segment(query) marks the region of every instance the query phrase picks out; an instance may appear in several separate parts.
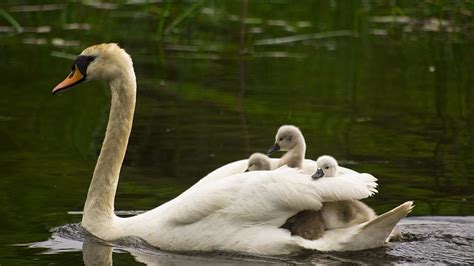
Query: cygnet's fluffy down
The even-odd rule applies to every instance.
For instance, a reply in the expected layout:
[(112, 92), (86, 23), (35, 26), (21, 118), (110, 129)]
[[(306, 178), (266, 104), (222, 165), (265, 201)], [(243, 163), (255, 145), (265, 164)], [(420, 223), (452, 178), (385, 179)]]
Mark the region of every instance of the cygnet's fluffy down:
[[(323, 221), (321, 215), (320, 211), (305, 210), (307, 211), (302, 211), (295, 215), (289, 218), (286, 223), (281, 227), (290, 231), (292, 235), (297, 235), (310, 240), (314, 240), (319, 238), (323, 235), (325, 230)], [(272, 170), (272, 164), (270, 158), (263, 154), (259, 153), (254, 153), (249, 157), (248, 162), (247, 171), (253, 171)]]
[(265, 171), (272, 170), (272, 163), (268, 156), (264, 154), (260, 153), (254, 153), (248, 158), (247, 168), (245, 172), (252, 171)]
[(280, 159), (277, 164), (277, 168), (286, 165), (293, 168), (302, 168), (303, 163), (305, 155), (306, 147), (305, 140), (301, 131), (296, 126), (290, 125), (284, 125), (279, 128), (275, 137), (275, 142), (271, 148), (267, 152), (267, 156), (277, 151), (287, 151)]
[[(306, 147), (305, 140), (302, 133), (296, 126), (288, 125), (284, 125), (279, 128), (275, 137), (275, 143), (267, 152), (268, 155), (277, 151), (286, 151), (286, 152), (274, 167), (271, 163), (270, 158), (262, 154), (256, 153), (249, 157), (247, 171), (265, 170), (269, 170), (286, 165), (293, 168), (302, 168)], [(297, 235), (310, 240), (314, 240), (319, 238), (323, 235), (325, 230), (320, 211), (307, 210), (298, 213), (288, 219), (282, 227), (290, 231), (292, 235)]]
[[(334, 229), (345, 228), (358, 224), (360, 224), (375, 219), (377, 215), (374, 210), (361, 201), (355, 200), (347, 200), (349, 201), (328, 202), (324, 204), (320, 211), (326, 230)], [(314, 179), (324, 176), (327, 177), (333, 177), (337, 176), (338, 168), (338, 163), (333, 157), (326, 155), (318, 157), (317, 164), (318, 170), (313, 176)], [(401, 240), (402, 236), (400, 231), (396, 226), (387, 240)]]
[[(362, 202), (355, 200), (349, 201), (328, 202), (324, 204), (320, 211), (326, 229), (332, 229), (345, 228), (371, 220), (377, 217), (376, 213), (372, 209)], [(337, 174), (338, 163), (333, 157), (325, 155), (319, 157), (317, 160), (317, 165), (318, 169), (313, 178), (326, 177), (335, 177)]]
[(363, 223), (373, 219), (377, 217), (376, 213), (372, 209), (362, 202), (355, 200), (350, 201), (328, 202), (324, 204), (320, 211), (326, 229), (331, 229), (346, 228), (354, 225)]
[(325, 231), (325, 227), (323, 219), (320, 211), (306, 210), (300, 212), (293, 216), (288, 219), (285, 224), (280, 227), (290, 231), (292, 235), (297, 235), (309, 240), (315, 240), (319, 238), (323, 235)]

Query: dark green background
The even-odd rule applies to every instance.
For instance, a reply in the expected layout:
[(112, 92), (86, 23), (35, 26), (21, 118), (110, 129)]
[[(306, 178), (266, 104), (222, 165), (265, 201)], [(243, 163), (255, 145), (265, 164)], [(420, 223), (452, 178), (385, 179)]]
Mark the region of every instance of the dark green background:
[[(138, 82), (137, 108), (133, 130), (121, 177), (116, 200), (116, 210), (147, 210), (172, 199), (209, 172), (226, 163), (247, 157), (254, 151), (264, 152), (272, 145), (277, 128), (283, 124), (294, 124), (301, 128), (307, 140), (307, 157), (314, 159), (323, 154), (334, 155), (343, 165), (362, 172), (368, 172), (379, 178), (379, 194), (365, 201), (378, 212), (383, 212), (407, 200), (415, 200), (416, 207), (411, 215), (474, 215), (474, 103), (473, 70), (474, 4), (468, 1), (267, 1), (185, 1), (131, 4), (121, 0), (101, 7), (97, 2), (78, 3), (74, 1), (6, 1), (0, 3), (0, 223), (0, 263), (49, 263), (82, 262), (81, 254), (38, 255), (39, 251), (11, 245), (47, 240), (51, 227), (80, 221), (80, 215), (67, 215), (67, 211), (81, 211), (108, 117), (109, 93), (107, 85), (99, 82), (82, 84), (56, 96), (51, 95), (51, 89), (67, 75), (73, 58), (87, 46), (103, 42), (117, 42), (132, 55)], [(278, 44), (279, 38), (292, 36), (301, 39)], [(115, 263), (126, 263), (131, 257), (125, 257)]]

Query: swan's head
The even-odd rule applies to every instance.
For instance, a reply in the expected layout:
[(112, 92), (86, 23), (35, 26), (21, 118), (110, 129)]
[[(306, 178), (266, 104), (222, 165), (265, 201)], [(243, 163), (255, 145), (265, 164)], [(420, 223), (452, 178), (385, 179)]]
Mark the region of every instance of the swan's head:
[(249, 157), (248, 162), (247, 170), (244, 172), (252, 171), (271, 170), (271, 163), (270, 158), (269, 158), (265, 155), (261, 153), (254, 153)]
[(131, 58), (124, 50), (114, 43), (104, 43), (86, 48), (73, 62), (71, 68), (71, 72), (66, 79), (57, 85), (53, 90), (53, 94), (57, 92), (71, 87), (87, 80), (103, 80), (110, 81), (118, 78), (131, 71), (134, 78), (133, 70), (133, 66)]
[(312, 176), (313, 179), (317, 179), (323, 177), (323, 176), (328, 177), (333, 177), (337, 176), (337, 172), (338, 164), (336, 160), (332, 156), (324, 155), (318, 158), (316, 162), (317, 166), (317, 170)]
[(288, 151), (295, 147), (296, 145), (305, 143), (304, 138), (300, 130), (296, 126), (290, 125), (284, 125), (279, 128), (275, 137), (275, 142), (273, 146), (267, 151), (268, 156), (269, 155), (274, 152), (279, 151)]

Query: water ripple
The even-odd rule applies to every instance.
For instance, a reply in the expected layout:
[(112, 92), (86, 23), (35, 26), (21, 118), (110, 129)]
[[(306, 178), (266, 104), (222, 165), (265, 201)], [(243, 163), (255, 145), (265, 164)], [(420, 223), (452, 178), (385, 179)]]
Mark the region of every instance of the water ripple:
[[(42, 254), (54, 254), (68, 252), (78, 252), (82, 250), (84, 260), (95, 260), (90, 256), (95, 256), (99, 258), (110, 257), (112, 253), (130, 253), (137, 261), (147, 263), (177, 263), (187, 265), (195, 264), (200, 261), (213, 264), (235, 264), (239, 262), (264, 264), (295, 263), (344, 263), (348, 262), (355, 263), (378, 263), (382, 264), (391, 263), (401, 264), (406, 263), (448, 263), (463, 264), (470, 263), (474, 257), (474, 217), (416, 217), (406, 219), (399, 225), (403, 235), (403, 241), (389, 243), (380, 248), (369, 250), (353, 252), (334, 252), (324, 253), (313, 251), (309, 251), (288, 256), (259, 256), (230, 252), (166, 252), (151, 246), (139, 238), (129, 237), (110, 242), (106, 242), (96, 238), (83, 229), (79, 224), (70, 224), (53, 228), (51, 238), (45, 241), (19, 245), (31, 248), (43, 248)], [(106, 256), (96, 252), (110, 252), (110, 256)]]

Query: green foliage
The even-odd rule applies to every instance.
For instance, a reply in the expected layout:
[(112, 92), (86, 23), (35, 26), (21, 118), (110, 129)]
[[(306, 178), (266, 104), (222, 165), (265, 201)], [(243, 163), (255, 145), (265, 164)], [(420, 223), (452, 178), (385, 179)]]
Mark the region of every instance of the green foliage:
[(23, 29), (19, 23), (15, 20), (15, 18), (5, 11), (6, 10), (0, 9), (0, 16), (6, 19), (15, 29), (17, 33), (21, 33), (23, 30)]

